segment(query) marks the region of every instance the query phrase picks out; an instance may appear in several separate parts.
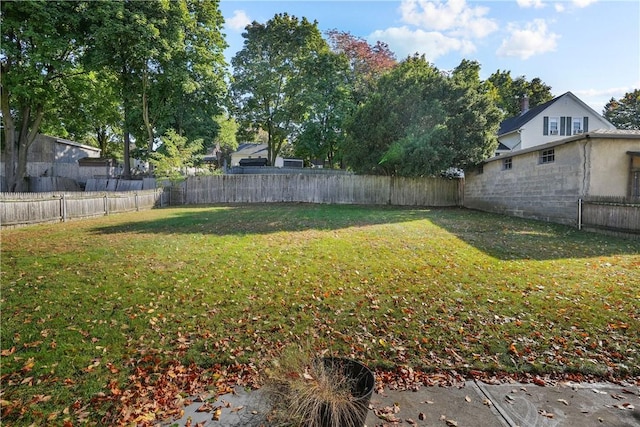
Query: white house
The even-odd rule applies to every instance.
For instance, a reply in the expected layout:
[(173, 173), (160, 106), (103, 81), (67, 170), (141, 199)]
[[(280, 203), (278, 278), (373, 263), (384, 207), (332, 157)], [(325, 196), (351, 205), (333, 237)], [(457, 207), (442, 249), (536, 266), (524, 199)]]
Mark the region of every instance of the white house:
[(495, 154), (507, 153), (517, 150), (526, 149), (563, 139), (569, 136), (579, 135), (590, 131), (601, 130), (615, 130), (616, 127), (569, 91), (545, 103), (529, 109), (526, 97), (523, 103), (523, 110), (520, 115), (506, 119), (501, 123), (498, 133), (499, 146)]

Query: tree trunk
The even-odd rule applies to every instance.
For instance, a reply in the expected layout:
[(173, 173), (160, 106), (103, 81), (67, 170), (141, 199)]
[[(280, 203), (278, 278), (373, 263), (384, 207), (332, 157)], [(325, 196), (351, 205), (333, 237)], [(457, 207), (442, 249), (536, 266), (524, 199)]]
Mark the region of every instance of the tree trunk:
[(154, 137), (153, 128), (150, 121), (149, 116), (149, 112), (147, 90), (148, 76), (146, 70), (143, 72), (142, 91), (143, 89), (142, 98), (142, 112), (144, 124), (147, 131), (148, 143), (148, 154), (151, 154), (153, 151)]
[(124, 136), (124, 154), (123, 179), (131, 179), (130, 151), (130, 136), (129, 132), (125, 129)]
[(28, 150), (35, 139), (38, 133), (44, 114), (43, 108), (40, 104), (36, 109), (35, 115), (32, 117), (30, 107), (24, 106), (21, 111), (22, 119), (20, 131), (16, 133), (16, 126), (9, 105), (9, 94), (3, 86), (0, 98), (0, 103), (4, 122), (5, 144), (6, 142), (5, 173), (8, 191), (15, 192), (28, 191), (27, 183), (25, 179), (27, 174)]

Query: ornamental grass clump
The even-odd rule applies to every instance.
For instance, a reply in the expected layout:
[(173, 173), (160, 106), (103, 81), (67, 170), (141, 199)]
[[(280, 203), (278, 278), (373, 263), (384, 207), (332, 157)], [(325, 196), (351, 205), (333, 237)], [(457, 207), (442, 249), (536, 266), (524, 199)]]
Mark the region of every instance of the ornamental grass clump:
[(344, 366), (346, 359), (313, 357), (304, 352), (285, 352), (282, 357), (274, 363), (274, 368), (268, 372), (265, 390), (270, 399), (272, 406), (271, 421), (280, 426), (323, 427), (362, 427), (368, 406), (368, 399), (364, 399), (356, 392), (359, 379), (346, 374)]

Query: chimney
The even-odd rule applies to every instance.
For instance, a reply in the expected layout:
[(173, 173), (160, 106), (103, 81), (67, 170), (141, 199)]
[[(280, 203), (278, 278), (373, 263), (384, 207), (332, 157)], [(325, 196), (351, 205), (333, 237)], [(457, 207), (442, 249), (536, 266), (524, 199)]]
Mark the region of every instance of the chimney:
[(529, 109), (529, 98), (527, 94), (524, 94), (521, 99), (521, 106), (520, 104), (521, 110), (521, 115), (526, 113)]

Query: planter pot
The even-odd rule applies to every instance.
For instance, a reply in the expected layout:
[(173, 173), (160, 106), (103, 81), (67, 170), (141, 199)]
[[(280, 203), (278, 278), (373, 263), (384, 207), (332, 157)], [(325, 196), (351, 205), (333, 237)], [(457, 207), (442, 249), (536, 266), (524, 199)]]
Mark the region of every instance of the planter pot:
[(373, 372), (363, 364), (351, 359), (330, 357), (322, 359), (325, 368), (336, 374), (344, 375), (347, 380), (350, 387), (352, 398), (348, 405), (333, 405), (326, 403), (323, 405), (321, 413), (321, 426), (326, 427), (363, 427), (366, 419), (369, 407), (369, 403), (375, 386), (375, 378)]

